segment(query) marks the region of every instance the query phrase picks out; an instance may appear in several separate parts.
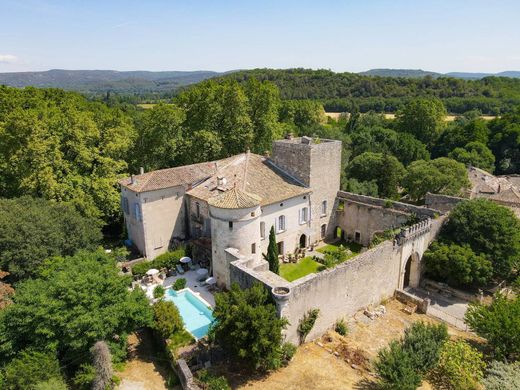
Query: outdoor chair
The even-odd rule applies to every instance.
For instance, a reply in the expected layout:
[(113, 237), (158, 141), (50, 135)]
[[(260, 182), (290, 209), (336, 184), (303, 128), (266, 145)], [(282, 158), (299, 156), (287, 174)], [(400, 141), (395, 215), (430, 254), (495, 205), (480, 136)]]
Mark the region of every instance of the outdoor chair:
[(177, 272), (180, 274), (184, 274), (185, 272), (181, 265), (179, 263), (176, 267)]

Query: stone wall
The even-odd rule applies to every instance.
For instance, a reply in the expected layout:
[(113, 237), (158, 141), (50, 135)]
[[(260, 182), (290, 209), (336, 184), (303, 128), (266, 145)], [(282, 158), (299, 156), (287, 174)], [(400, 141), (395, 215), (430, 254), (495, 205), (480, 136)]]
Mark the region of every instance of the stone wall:
[(193, 375), (185, 360), (179, 359), (172, 365), (180, 381), (181, 385), (184, 390), (200, 390), (201, 388), (196, 384), (194, 380)]
[(410, 214), (415, 214), (419, 217), (434, 217), (438, 214), (438, 210), (431, 209), (400, 202), (377, 198), (343, 191), (339, 191), (337, 195), (340, 201), (348, 201), (348, 200), (384, 208), (390, 210), (399, 211)]
[(457, 197), (437, 194), (427, 193), (425, 197), (425, 206), (432, 209), (438, 210), (441, 212), (446, 213), (450, 211), (459, 203), (468, 199)]

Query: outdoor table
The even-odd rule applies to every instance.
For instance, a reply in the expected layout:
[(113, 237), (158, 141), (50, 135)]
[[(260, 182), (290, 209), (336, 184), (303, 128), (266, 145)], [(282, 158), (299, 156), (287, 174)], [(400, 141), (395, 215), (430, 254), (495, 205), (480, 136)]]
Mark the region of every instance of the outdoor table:
[(208, 275), (208, 269), (204, 268), (201, 268), (196, 271), (197, 275), (197, 280), (201, 281), (206, 279)]
[(181, 263), (183, 264), (187, 264), (191, 262), (191, 258), (187, 257), (182, 257), (180, 260)]

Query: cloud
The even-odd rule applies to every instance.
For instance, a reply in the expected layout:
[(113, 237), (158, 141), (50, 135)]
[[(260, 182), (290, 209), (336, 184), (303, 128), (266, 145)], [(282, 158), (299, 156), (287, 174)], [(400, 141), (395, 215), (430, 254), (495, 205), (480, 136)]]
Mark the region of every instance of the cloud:
[(12, 63), (16, 63), (18, 61), (18, 57), (15, 56), (10, 54), (0, 54), (0, 63), (8, 64)]

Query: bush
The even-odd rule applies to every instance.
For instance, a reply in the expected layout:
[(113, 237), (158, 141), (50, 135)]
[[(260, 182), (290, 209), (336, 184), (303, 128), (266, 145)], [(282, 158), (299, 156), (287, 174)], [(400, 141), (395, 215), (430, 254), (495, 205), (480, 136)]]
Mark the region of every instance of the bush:
[(187, 282), (185, 278), (180, 278), (176, 280), (172, 287), (173, 287), (173, 289), (177, 291), (185, 288), (186, 286), (186, 282)]
[(480, 336), (486, 339), (493, 349), (495, 357), (499, 359), (507, 358), (513, 360), (520, 358), (520, 324), (520, 295), (510, 300), (501, 294), (496, 294), (492, 302), (488, 307), (479, 303), (471, 303), (466, 313), (465, 318), (466, 323)]
[(413, 358), (408, 351), (403, 348), (399, 341), (394, 340), (390, 342), (389, 346), (378, 353), (378, 358), (375, 363), (375, 369), (380, 378), (379, 385), (381, 389), (396, 390), (394, 389), (405, 390), (415, 390), (420, 385), (422, 380), (420, 375), (416, 370)]
[(218, 377), (208, 372), (207, 370), (203, 369), (198, 372), (198, 380), (203, 390), (232, 390), (227, 380), (223, 375)]
[(483, 372), (485, 365), (482, 359), (482, 354), (461, 339), (457, 341), (448, 341), (442, 346), (438, 365), (432, 372), (430, 376), (430, 381), (441, 388), (460, 390), (480, 389), (479, 383), (483, 376)]
[(286, 366), (292, 359), (297, 350), (297, 348), (294, 344), (287, 342), (283, 344), (282, 343), (281, 354), (282, 365)]
[(497, 361), (493, 361), (486, 371), (486, 376), (483, 381), (483, 384), (486, 390), (515, 390), (520, 389), (520, 362), (509, 364)]
[(448, 338), (447, 328), (445, 324), (434, 325), (421, 322), (415, 322), (411, 327), (407, 328), (402, 342), (404, 350), (408, 352), (413, 359), (415, 369), (424, 374), (435, 366), (439, 359), (440, 351), (444, 343)]
[(154, 320), (153, 327), (164, 339), (168, 339), (176, 332), (183, 330), (184, 326), (182, 319), (178, 310), (176, 306), (172, 302), (168, 301), (160, 301), (155, 303), (153, 307), (154, 315)]
[(347, 335), (348, 333), (348, 327), (344, 320), (342, 319), (341, 319), (337, 321), (335, 325), (335, 331), (339, 334), (343, 336)]
[(132, 274), (139, 277), (143, 277), (149, 269), (174, 268), (178, 264), (180, 264), (180, 259), (185, 256), (185, 247), (179, 247), (178, 249), (164, 253), (156, 257), (154, 260), (142, 262), (137, 264), (132, 267)]
[(39, 383), (54, 379), (62, 383), (62, 376), (60, 370), (59, 363), (55, 355), (50, 353), (45, 353), (32, 350), (23, 350), (12, 360), (4, 367), (3, 388), (7, 390), (31, 389)]
[(165, 290), (163, 286), (159, 285), (154, 288), (153, 293), (154, 298), (162, 298), (165, 294)]
[(490, 279), (493, 273), (492, 265), (486, 256), (475, 254), (469, 246), (461, 246), (453, 243), (449, 244), (434, 242), (424, 255), (427, 273), (434, 279), (447, 283), (452, 286), (466, 286), (470, 285), (479, 286), (485, 285)]
[(306, 337), (312, 329), (319, 315), (319, 309), (312, 309), (305, 313), (300, 322), (297, 330), (300, 337), (300, 343), (304, 342)]

